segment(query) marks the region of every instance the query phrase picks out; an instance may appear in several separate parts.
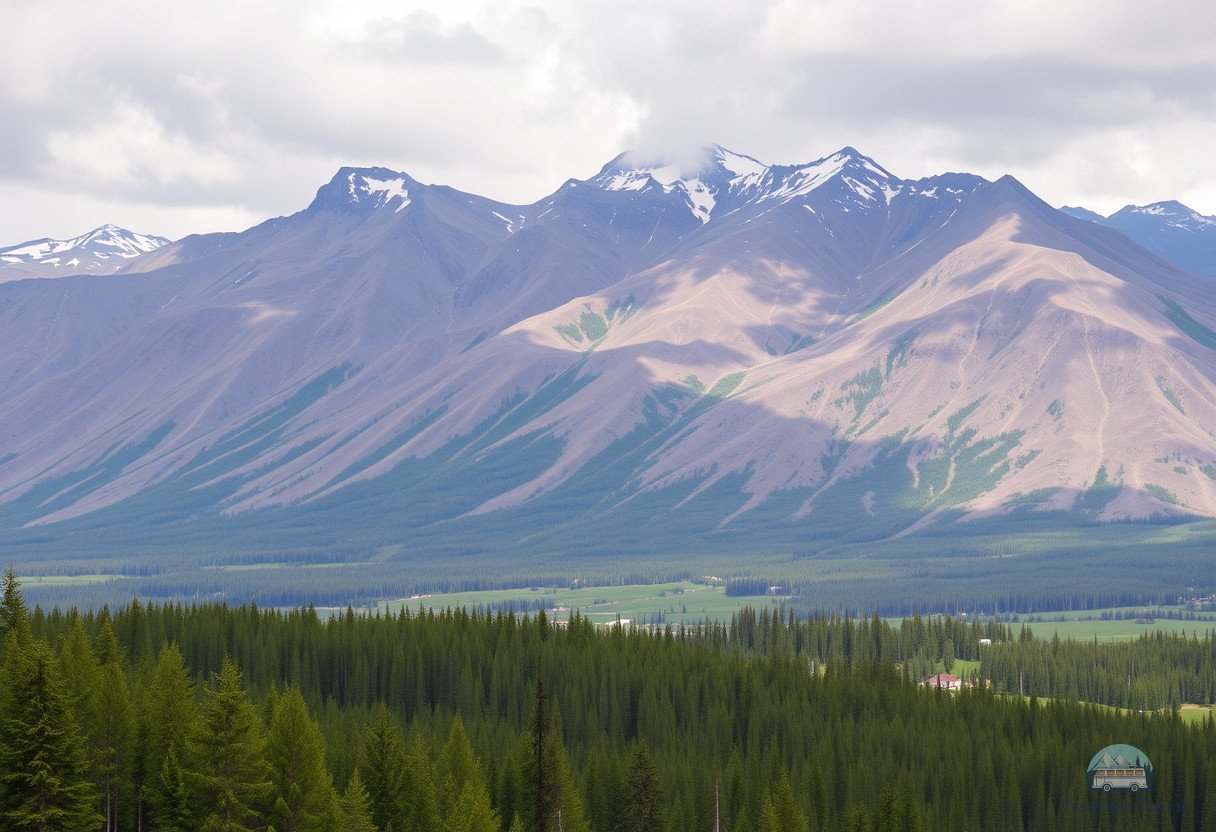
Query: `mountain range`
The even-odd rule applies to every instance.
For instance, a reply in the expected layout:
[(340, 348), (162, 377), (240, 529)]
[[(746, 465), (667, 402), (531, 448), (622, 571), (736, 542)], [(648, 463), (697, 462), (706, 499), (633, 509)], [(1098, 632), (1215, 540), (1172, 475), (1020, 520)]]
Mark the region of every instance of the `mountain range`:
[(954, 173), (907, 181), (850, 147), (805, 165), (770, 165), (714, 145), (687, 164), (624, 155), (531, 205), (509, 205), (383, 168), (342, 168), (305, 209), (243, 231), (163, 241), (106, 273), (0, 283), (0, 388), (0, 542), (18, 558), (64, 569), (83, 558), (123, 560), (114, 570), (136, 571), (173, 546), (196, 563), (355, 561), (419, 564), (458, 552), (472, 572), (484, 570), (484, 557), (652, 562), (666, 554), (746, 546), (804, 559), (854, 543), (877, 548), (1014, 521), (1025, 532), (1132, 522), (1179, 524), (1216, 516), (1216, 284), (1171, 262), (1177, 253), (1135, 241), (1136, 220), (1079, 218), (1049, 206), (1016, 180)]
[(1129, 205), (1106, 217), (1083, 208), (1067, 207), (1060, 209), (1073, 216), (1103, 224), (1120, 231), (1143, 246), (1187, 270), (1199, 275), (1216, 279), (1216, 217), (1204, 215), (1176, 201), (1170, 200), (1142, 206)]
[(31, 277), (57, 277), (70, 274), (91, 273), (117, 273), (132, 259), (170, 243), (166, 238), (136, 233), (108, 223), (76, 238), (61, 240), (43, 238), (0, 249), (0, 282)]

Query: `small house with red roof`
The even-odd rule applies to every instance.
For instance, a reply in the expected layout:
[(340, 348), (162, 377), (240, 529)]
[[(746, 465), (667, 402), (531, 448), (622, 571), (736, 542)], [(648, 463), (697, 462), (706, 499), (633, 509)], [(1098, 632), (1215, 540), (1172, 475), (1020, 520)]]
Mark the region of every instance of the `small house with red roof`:
[(948, 690), (956, 690), (961, 688), (963, 683), (960, 678), (947, 673), (941, 673), (923, 680), (922, 685), (929, 687), (933, 687)]

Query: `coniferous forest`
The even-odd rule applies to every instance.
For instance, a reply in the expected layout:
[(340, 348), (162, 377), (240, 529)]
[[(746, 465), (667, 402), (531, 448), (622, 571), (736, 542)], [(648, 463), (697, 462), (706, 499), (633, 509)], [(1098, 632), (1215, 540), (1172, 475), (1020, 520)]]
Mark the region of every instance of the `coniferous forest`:
[[(10, 572), (0, 607), (0, 828), (17, 831), (289, 832), (642, 832), (694, 830), (740, 832), (885, 832), (943, 829), (1008, 832), (1151, 829), (1202, 832), (1216, 828), (1216, 725), (1185, 726), (1176, 713), (1134, 714), (1062, 700), (1036, 700), (978, 686), (951, 693), (919, 686), (912, 666), (936, 657), (963, 657), (982, 636), (1009, 647), (1018, 643), (1006, 626), (911, 620), (896, 629), (876, 619), (811, 618), (745, 611), (728, 624), (652, 631), (597, 628), (579, 617), (559, 628), (545, 618), (464, 611), (321, 617), (316, 611), (140, 604), (88, 613), (29, 610)], [(1157, 781), (1151, 795), (1104, 795), (1088, 792), (1084, 769), (1095, 751), (1112, 742), (1135, 744), (1152, 759)]]

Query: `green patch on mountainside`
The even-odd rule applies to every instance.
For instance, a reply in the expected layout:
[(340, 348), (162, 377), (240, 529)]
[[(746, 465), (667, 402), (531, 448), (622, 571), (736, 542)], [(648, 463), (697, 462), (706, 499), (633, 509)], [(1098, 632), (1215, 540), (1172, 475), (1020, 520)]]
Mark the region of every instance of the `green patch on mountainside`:
[(1177, 495), (1165, 488), (1156, 484), (1149, 483), (1144, 485), (1145, 491), (1160, 501), (1170, 505), (1181, 505), (1181, 502)]
[(918, 335), (915, 331), (909, 330), (895, 339), (888, 351), (886, 358), (886, 367), (885, 378), (889, 380), (895, 371), (906, 366), (908, 353)]
[(855, 323), (861, 321), (877, 312), (893, 301), (904, 291), (900, 290), (876, 299), (860, 309), (849, 319), (849, 323)]
[(1112, 478), (1103, 463), (1097, 470), (1092, 484), (1079, 494), (1075, 502), (1076, 510), (1090, 517), (1098, 517), (1110, 502), (1116, 498), (1122, 489), (1122, 467), (1116, 477)]
[(1166, 384), (1166, 380), (1164, 376), (1156, 376), (1156, 382), (1163, 395), (1178, 412), (1185, 415), (1185, 410), (1182, 402), (1179, 396)]
[(1012, 507), (1021, 506), (1035, 506), (1046, 502), (1053, 496), (1057, 489), (1053, 488), (1039, 488), (1026, 493), (1021, 492), (1015, 493), (1005, 501), (1005, 505)]
[(1216, 332), (1194, 319), (1179, 303), (1158, 294), (1158, 299), (1165, 305), (1164, 313), (1167, 319), (1176, 326), (1179, 330), (1197, 343), (1211, 350), (1216, 350)]
[(627, 321), (636, 312), (637, 302), (631, 293), (627, 298), (614, 301), (598, 312), (588, 302), (575, 321), (555, 326), (555, 330), (573, 345), (590, 349), (607, 337), (611, 330)]
[(814, 336), (809, 334), (785, 331), (780, 329), (775, 333), (769, 332), (764, 346), (765, 352), (771, 356), (787, 355), (806, 348), (814, 344), (816, 340)]

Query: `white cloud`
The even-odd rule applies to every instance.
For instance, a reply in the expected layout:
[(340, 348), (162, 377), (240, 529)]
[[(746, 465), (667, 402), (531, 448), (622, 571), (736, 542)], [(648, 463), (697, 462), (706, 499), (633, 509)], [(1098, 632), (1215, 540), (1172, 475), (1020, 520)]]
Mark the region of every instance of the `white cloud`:
[(1216, 130), (1216, 20), (1208, 1), (1057, 0), (943, 0), (906, 5), (880, 0), (758, 0), (754, 3), (620, 0), (410, 3), (385, 0), (217, 0), (204, 6), (125, 0), (96, 4), (46, 0), (37, 4), (6, 4), (6, 24), (23, 35), (0, 49), (0, 227), (3, 240), (70, 234), (156, 206), (150, 231), (176, 236), (297, 210), (341, 164), (381, 164), (505, 200), (532, 201), (572, 176), (587, 176), (623, 148), (680, 153), (712, 140), (772, 162), (804, 161), (851, 143), (905, 177), (963, 168), (993, 177), (1010, 171), (1047, 199), (1113, 210), (1124, 204), (1173, 197), (1216, 214), (1216, 156), (1207, 149)]
[(90, 124), (77, 131), (54, 130), (47, 137), (47, 151), (55, 178), (73, 180), (85, 187), (93, 186), (100, 190), (112, 188), (124, 193), (139, 184), (174, 187), (189, 184), (203, 186), (240, 181), (239, 163), (223, 148), (202, 145), (181, 134), (170, 133), (148, 107), (120, 97), (102, 120)]

